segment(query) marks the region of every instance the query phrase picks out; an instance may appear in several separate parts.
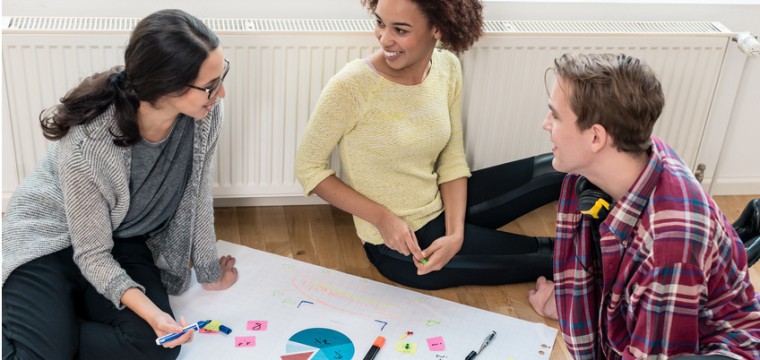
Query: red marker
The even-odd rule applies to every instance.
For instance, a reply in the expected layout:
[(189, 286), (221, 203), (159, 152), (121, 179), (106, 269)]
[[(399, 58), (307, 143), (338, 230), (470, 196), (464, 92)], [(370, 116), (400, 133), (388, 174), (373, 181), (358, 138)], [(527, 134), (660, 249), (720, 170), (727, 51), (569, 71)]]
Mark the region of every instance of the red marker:
[(363, 359), (364, 360), (373, 360), (381, 348), (385, 343), (385, 338), (381, 336), (378, 336), (373, 344)]

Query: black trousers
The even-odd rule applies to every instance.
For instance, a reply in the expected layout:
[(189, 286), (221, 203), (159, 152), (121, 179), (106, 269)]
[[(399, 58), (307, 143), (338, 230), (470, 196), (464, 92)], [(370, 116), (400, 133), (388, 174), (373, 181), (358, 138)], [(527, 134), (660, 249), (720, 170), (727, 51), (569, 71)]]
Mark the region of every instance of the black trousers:
[[(119, 310), (87, 281), (73, 261), (73, 252), (70, 247), (24, 264), (11, 273), (2, 288), (2, 359), (176, 359), (181, 348), (167, 349), (155, 344), (156, 334), (147, 322), (127, 308)], [(159, 271), (155, 265), (150, 251), (144, 242), (121, 242), (117, 241), (112, 252), (113, 256), (126, 271), (131, 278), (146, 288), (146, 295), (162, 310), (173, 316), (167, 294), (161, 282)]]
[[(539, 276), (552, 277), (552, 253), (538, 253), (537, 238), (499, 231), (498, 228), (525, 214), (558, 198), (564, 173), (556, 172), (551, 166), (552, 154), (545, 154), (475, 171), (468, 181), (467, 208), (464, 233), (464, 242), (462, 248), (443, 269), (422, 276), (418, 275), (411, 256), (405, 256), (383, 245), (364, 244), (364, 249), (369, 259), (384, 276), (402, 285), (423, 289), (438, 289), (462, 285), (493, 285), (533, 281)], [(445, 214), (443, 213), (415, 232), (421, 248), (425, 249), (434, 241), (445, 234)]]

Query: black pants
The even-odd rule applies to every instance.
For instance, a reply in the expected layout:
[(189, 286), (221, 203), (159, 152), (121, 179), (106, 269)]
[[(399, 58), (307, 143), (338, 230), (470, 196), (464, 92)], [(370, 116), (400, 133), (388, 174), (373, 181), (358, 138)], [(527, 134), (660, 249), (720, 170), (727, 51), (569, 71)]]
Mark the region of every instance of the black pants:
[[(525, 214), (558, 198), (564, 174), (554, 171), (551, 166), (552, 154), (546, 154), (475, 171), (468, 181), (467, 208), (464, 233), (464, 242), (462, 248), (443, 269), (422, 276), (418, 275), (411, 256), (405, 256), (383, 245), (364, 244), (364, 248), (369, 259), (384, 276), (400, 284), (421, 289), (438, 289), (462, 285), (493, 285), (533, 281), (539, 276), (552, 277), (552, 253), (538, 253), (537, 238), (498, 231), (498, 228)], [(425, 249), (435, 240), (446, 234), (444, 213), (415, 232), (421, 248)]]
[[(11, 273), (2, 288), (2, 359), (174, 359), (179, 355), (180, 347), (166, 349), (155, 344), (156, 334), (147, 322), (127, 308), (119, 310), (87, 281), (73, 261), (73, 252), (70, 248), (36, 259), (19, 267)], [(160, 280), (159, 271), (155, 265), (150, 251), (144, 242), (116, 242), (112, 254), (131, 278), (145, 287), (147, 296), (162, 310), (173, 316), (167, 294)]]

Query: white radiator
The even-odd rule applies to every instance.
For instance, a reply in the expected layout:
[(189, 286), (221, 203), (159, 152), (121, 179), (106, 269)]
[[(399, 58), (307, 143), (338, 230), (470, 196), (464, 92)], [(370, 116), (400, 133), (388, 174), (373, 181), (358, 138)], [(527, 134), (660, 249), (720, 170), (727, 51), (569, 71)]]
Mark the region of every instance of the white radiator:
[[(661, 77), (666, 93), (666, 109), (654, 132), (673, 145), (690, 165), (695, 166), (708, 129), (721, 140), (728, 122), (722, 120), (717, 132), (709, 125), (715, 116), (711, 111), (724, 67), (724, 57), (733, 33), (716, 22), (546, 22), (486, 21), (485, 36), (461, 57), (465, 84), (463, 111), (467, 155), (472, 167), (476, 169), (550, 150), (548, 135), (540, 127), (547, 108), (543, 74), (554, 58), (566, 52), (625, 52), (645, 59)], [(210, 19), (205, 21), (219, 36), (232, 69), (226, 81), (225, 125), (218, 151), (214, 192), (216, 198), (243, 198), (276, 199), (268, 203), (288, 203), (303, 201), (301, 188), (294, 178), (293, 161), (296, 148), (317, 98), (327, 80), (350, 60), (368, 55), (377, 48), (372, 20), (276, 20)], [(38, 117), (41, 110), (55, 104), (60, 97), (84, 77), (123, 62), (123, 51), (131, 29), (139, 19), (117, 19), (14, 17), (4, 18), (3, 37), (3, 183), (4, 201), (45, 152), (47, 143), (41, 134)]]

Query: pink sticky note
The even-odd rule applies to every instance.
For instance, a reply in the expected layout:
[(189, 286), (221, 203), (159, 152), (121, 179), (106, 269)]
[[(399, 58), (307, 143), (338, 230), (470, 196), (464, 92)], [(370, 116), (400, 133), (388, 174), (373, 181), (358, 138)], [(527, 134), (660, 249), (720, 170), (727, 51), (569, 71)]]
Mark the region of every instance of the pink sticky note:
[(247, 322), (247, 326), (246, 329), (250, 331), (266, 331), (267, 329), (267, 321), (257, 320), (252, 320)]
[(428, 346), (431, 352), (432, 351), (441, 351), (445, 350), (445, 344), (443, 338), (439, 336), (440, 337), (428, 338), (427, 340)]
[(235, 337), (235, 347), (255, 347), (256, 343), (255, 336), (243, 336), (239, 337)]

